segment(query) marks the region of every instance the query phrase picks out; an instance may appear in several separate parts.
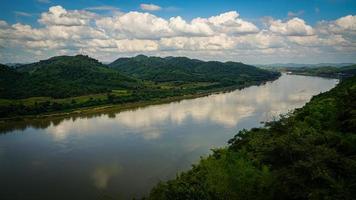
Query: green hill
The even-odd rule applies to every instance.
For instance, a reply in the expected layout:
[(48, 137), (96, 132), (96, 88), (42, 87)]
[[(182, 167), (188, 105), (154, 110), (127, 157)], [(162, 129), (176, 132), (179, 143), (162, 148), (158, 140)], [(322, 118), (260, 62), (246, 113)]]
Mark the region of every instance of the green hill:
[(322, 67), (315, 67), (313, 68), (309, 67), (289, 68), (282, 68), (278, 70), (284, 71), (288, 71), (294, 74), (306, 75), (317, 76), (333, 78), (345, 78), (350, 77), (356, 75), (356, 65), (349, 65), (351, 66), (335, 67), (328, 66)]
[(211, 61), (207, 62), (199, 60), (186, 58), (187, 57), (168, 57), (164, 58), (156, 57), (149, 57), (142, 55), (131, 58), (120, 58), (108, 65), (112, 68), (127, 75), (146, 80), (157, 82), (217, 82), (224, 85), (231, 85), (254, 81), (268, 80), (272, 77), (277, 77), (279, 73), (271, 72), (241, 63), (233, 62), (224, 62)]
[(229, 141), (229, 147), (214, 150), (213, 154), (203, 159), (189, 171), (181, 174), (172, 180), (158, 184), (151, 192), (149, 199), (237, 199), (356, 199), (356, 76), (342, 81), (332, 90), (314, 97), (303, 108), (299, 109), (277, 121), (266, 123), (265, 127), (241, 131)]
[[(140, 85), (137, 80), (123, 75), (116, 71), (111, 69), (94, 59), (87, 56), (79, 55), (75, 56), (63, 56), (55, 57), (35, 63), (20, 66), (15, 71), (11, 69), (6, 69), (6, 73), (0, 75), (1, 79), (6, 80), (4, 81), (12, 80), (12, 84), (6, 84), (5, 88), (6, 93), (2, 93), (2, 98), (24, 98), (40, 96), (44, 96), (60, 98), (107, 92), (111, 91), (112, 89), (131, 88), (139, 87)], [(16, 82), (15, 79), (10, 77), (16, 77)]]
[(276, 79), (280, 74), (276, 72), (271, 72), (239, 63), (206, 62), (182, 57), (169, 57), (165, 58), (140, 56), (132, 58), (120, 58), (109, 66), (105, 65), (90, 57), (81, 55), (75, 56), (60, 56), (34, 63), (22, 65), (15, 68), (0, 65), (0, 117), (13, 117), (21, 115), (36, 115), (44, 113), (52, 113), (62, 111), (71, 111), (75, 109), (102, 105), (136, 103), (141, 102), (156, 102), (164, 99), (200, 95), (218, 91), (240, 88)]

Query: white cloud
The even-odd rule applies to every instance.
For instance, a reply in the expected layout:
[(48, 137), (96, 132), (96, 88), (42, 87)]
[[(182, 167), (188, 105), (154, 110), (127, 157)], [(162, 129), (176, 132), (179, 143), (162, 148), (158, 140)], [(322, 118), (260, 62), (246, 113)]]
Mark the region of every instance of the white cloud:
[(50, 25), (69, 26), (77, 26), (84, 25), (88, 24), (90, 18), (93, 18), (95, 14), (82, 10), (78, 10), (68, 11), (61, 6), (54, 6), (49, 8), (49, 12), (43, 13), (42, 12), (41, 17), (38, 21), (42, 24), (50, 26)]
[(248, 49), (264, 49), (279, 48), (287, 46), (287, 45), (284, 38), (280, 36), (267, 31), (262, 31), (258, 33), (253, 35), (249, 35), (242, 37), (238, 38), (238, 47), (241, 49), (247, 48)]
[(338, 20), (334, 21), (336, 22), (334, 23), (345, 30), (350, 30), (355, 31), (356, 29), (356, 16), (350, 15), (343, 17), (338, 19)]
[(206, 37), (182, 37), (162, 38), (160, 41), (161, 46), (163, 49), (174, 50), (180, 49), (183, 50), (216, 50), (233, 49), (235, 46), (235, 41), (231, 38), (223, 34), (219, 35)]
[(223, 33), (233, 35), (242, 34), (257, 33), (259, 30), (254, 24), (243, 20), (239, 18), (239, 14), (234, 11), (230, 12), (208, 18), (195, 18), (188, 22), (183, 19), (179, 16), (173, 17), (168, 20), (158, 17), (149, 13), (134, 12), (130, 12), (115, 16), (102, 18), (96, 21), (96, 25), (107, 32), (113, 37), (120, 38), (158, 39), (164, 37), (189, 36), (209, 36), (218, 35)]
[(343, 17), (342, 17), (334, 21), (323, 21), (319, 23), (319, 27), (325, 34), (325, 32), (329, 32), (341, 34), (347, 32), (356, 34), (356, 15), (348, 15)]
[(206, 22), (207, 20), (201, 18), (197, 18), (192, 20), (191, 23), (188, 23), (183, 19), (179, 16), (175, 17), (173, 17), (169, 19), (169, 25), (170, 29), (178, 35), (191, 35), (204, 36), (213, 35), (214, 31), (212, 29)]
[(157, 38), (170, 35), (172, 31), (169, 29), (168, 22), (162, 18), (157, 17), (154, 15), (147, 13), (143, 13), (132, 11), (134, 12), (130, 12), (112, 17), (108, 17), (96, 20), (96, 25), (100, 28), (106, 31), (111, 37), (118, 38), (135, 38), (146, 39)]
[(6, 21), (0, 20), (0, 28), (4, 28), (9, 26), (8, 25)]
[(148, 11), (157, 11), (163, 9), (159, 6), (154, 4), (140, 4), (140, 8), (143, 10)]
[(243, 20), (239, 18), (238, 19), (239, 15), (236, 11), (231, 11), (219, 15), (217, 16), (213, 16), (208, 19), (208, 22), (212, 24), (214, 29), (219, 32), (222, 32), (230, 34), (249, 33), (257, 33), (259, 30), (254, 24)]
[(269, 30), (276, 33), (284, 35), (295, 36), (301, 36), (312, 35), (315, 33), (314, 32), (313, 28), (305, 23), (305, 21), (299, 18), (295, 17), (285, 22), (283, 22), (280, 20), (272, 20), (268, 23), (270, 23)]
[(299, 45), (309, 47), (331, 46), (343, 46), (352, 45), (344, 38), (340, 35), (335, 35), (328, 37), (322, 37), (315, 35), (311, 36), (307, 36), (303, 37), (298, 36), (294, 36), (287, 38), (291, 41)]
[[(314, 57), (332, 53), (335, 57), (349, 59), (348, 62), (356, 60), (349, 55), (356, 49), (356, 16), (350, 15), (331, 21), (320, 21), (313, 27), (300, 18), (296, 17), (285, 20), (264, 18), (265, 26), (259, 27), (252, 22), (243, 19), (235, 10), (204, 18), (200, 17), (194, 18), (189, 21), (180, 16), (175, 16), (167, 19), (148, 13), (134, 11), (123, 13), (110, 6), (89, 7), (82, 10), (68, 10), (60, 6), (51, 6), (48, 11), (41, 14), (38, 20), (40, 26), (36, 27), (20, 23), (12, 24), (0, 19), (0, 30), (1, 62), (26, 62), (35, 61), (30, 59), (44, 59), (54, 55), (86, 53), (99, 59), (112, 60), (121, 55), (129, 56), (141, 53), (161, 56), (178, 55), (213, 60), (232, 60), (248, 62), (257, 62), (261, 59), (293, 59), (305, 56)], [(99, 10), (116, 11), (103, 14), (91, 12)], [(308, 56), (305, 52), (309, 52)]]
[(26, 41), (24, 45), (29, 48), (40, 49), (51, 49), (61, 47), (65, 47), (65, 44), (61, 42), (50, 40), (42, 40), (40, 41)]
[(156, 41), (148, 40), (141, 40), (135, 39), (131, 40), (127, 39), (122, 39), (124, 40), (118, 40), (116, 41), (118, 52), (138, 52), (153, 51), (158, 50), (159, 47), (157, 42)]

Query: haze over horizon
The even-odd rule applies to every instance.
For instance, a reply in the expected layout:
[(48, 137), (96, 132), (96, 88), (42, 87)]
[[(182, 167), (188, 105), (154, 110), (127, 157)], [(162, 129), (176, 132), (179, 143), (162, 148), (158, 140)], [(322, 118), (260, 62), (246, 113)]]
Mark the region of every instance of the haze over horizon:
[(128, 1), (98, 0), (80, 1), (34, 0), (25, 2), (18, 0), (3, 0), (0, 16), (0, 63), (27, 63), (49, 58), (53, 56), (64, 55), (86, 54), (103, 62), (110, 62), (119, 57), (130, 57), (140, 54), (163, 57), (170, 56), (184, 56), (203, 60), (236, 61), (253, 64), (290, 63), (356, 63), (356, 1), (344, 0), (294, 1), (254, 1), (244, 2), (226, 1), (222, 2), (208, 1), (198, 1), (190, 2), (157, 0), (153, 1)]

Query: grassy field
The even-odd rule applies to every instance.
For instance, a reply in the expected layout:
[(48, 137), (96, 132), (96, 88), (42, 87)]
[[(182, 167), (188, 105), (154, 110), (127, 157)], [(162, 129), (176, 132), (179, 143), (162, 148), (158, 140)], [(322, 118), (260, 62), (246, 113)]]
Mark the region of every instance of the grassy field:
[[(106, 99), (107, 94), (95, 94), (91, 95), (87, 95), (75, 97), (66, 98), (60, 99), (56, 99), (49, 97), (34, 97), (23, 99), (10, 99), (12, 100), (6, 99), (0, 99), (0, 106), (8, 105), (13, 104), (22, 104), (28, 106), (32, 106), (36, 104), (37, 103), (43, 103), (49, 101), (49, 102), (66, 103), (70, 103), (73, 101), (78, 102), (76, 103), (81, 103), (85, 102), (89, 100), (98, 99), (102, 100)], [(118, 95), (122, 92), (118, 92), (114, 91), (112, 93), (116, 95)]]
[[(36, 104), (43, 103), (48, 101), (52, 103), (53, 102), (64, 104), (69, 104), (73, 102), (80, 104), (88, 101), (103, 100), (107, 100), (108, 93), (104, 93), (100, 94), (96, 94), (86, 95), (76, 97), (62, 98), (56, 99), (58, 98), (44, 97), (34, 97), (23, 99), (0, 99), (0, 106), (4, 106), (14, 104), (22, 104), (28, 106), (32, 106)], [(155, 84), (150, 82), (145, 84), (149, 87), (147, 88), (159, 89), (165, 91), (175, 89), (179, 89), (183, 90), (188, 89), (194, 89), (203, 87), (216, 85), (217, 83), (198, 82), (196, 83), (171, 83), (173, 82)], [(129, 90), (117, 89), (119, 90), (112, 90), (110, 94), (116, 97), (126, 97), (132, 95), (133, 92)]]

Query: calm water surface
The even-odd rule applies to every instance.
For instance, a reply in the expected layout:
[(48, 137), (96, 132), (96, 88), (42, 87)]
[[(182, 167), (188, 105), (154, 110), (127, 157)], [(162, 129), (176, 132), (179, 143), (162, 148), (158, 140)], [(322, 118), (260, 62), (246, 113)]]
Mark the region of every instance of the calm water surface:
[(0, 199), (112, 199), (129, 199), (133, 197), (142, 197), (160, 180), (165, 180), (173, 177), (179, 172), (190, 168), (191, 164), (198, 162), (200, 156), (209, 154), (209, 149), (226, 145), (226, 141), (231, 138), (241, 129), (261, 126), (261, 121), (271, 120), (295, 108), (303, 106), (312, 96), (328, 90), (335, 86), (338, 80), (312, 77), (289, 75), (284, 75), (277, 80), (260, 86), (255, 86), (227, 93), (216, 94), (205, 97), (160, 105), (156, 105), (117, 113), (105, 113), (89, 116), (80, 116), (57, 119), (49, 119), (38, 121), (8, 123), (0, 125)]

